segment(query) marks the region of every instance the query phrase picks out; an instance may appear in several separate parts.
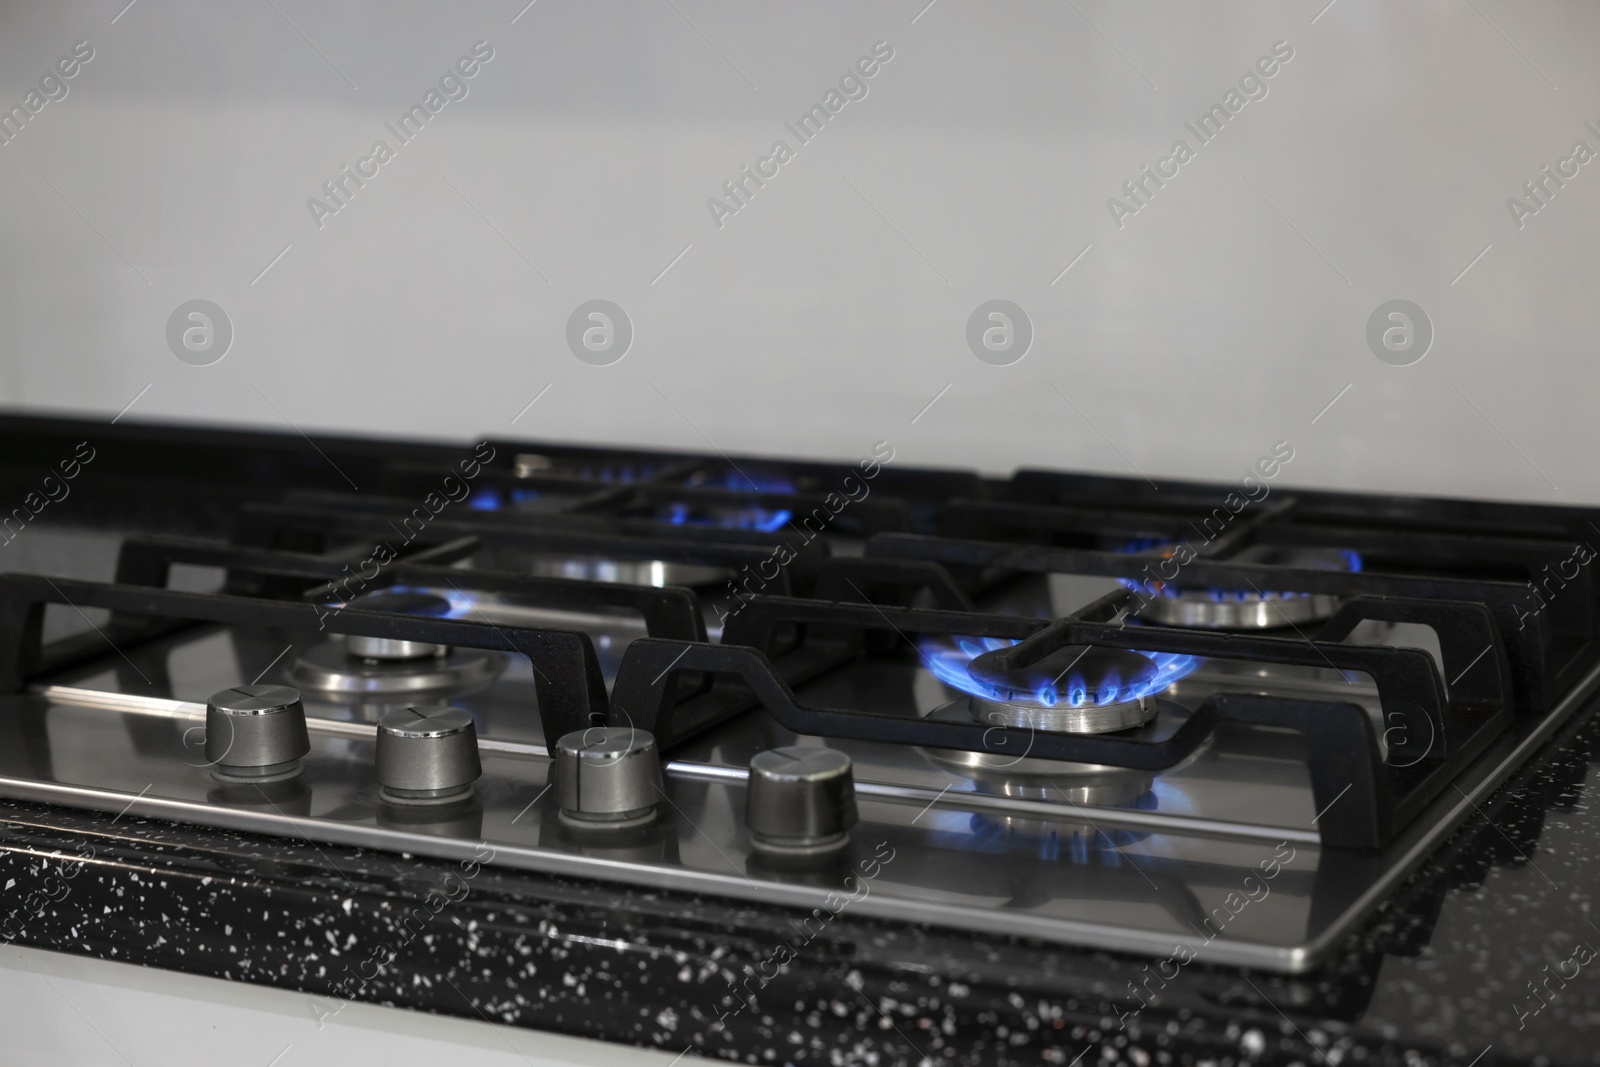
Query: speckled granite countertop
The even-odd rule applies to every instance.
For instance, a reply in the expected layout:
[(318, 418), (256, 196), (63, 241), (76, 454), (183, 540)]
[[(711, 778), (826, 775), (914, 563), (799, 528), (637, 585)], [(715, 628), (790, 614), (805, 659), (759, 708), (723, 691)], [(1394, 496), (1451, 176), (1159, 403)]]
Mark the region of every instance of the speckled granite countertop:
[(1193, 964), (1138, 1013), (1125, 988), (1151, 961), (860, 919), (844, 911), (780, 969), (772, 956), (793, 934), (794, 912), (717, 900), (9, 802), (0, 803), (1, 936), (24, 944), (304, 991), (308, 1016), (322, 1019), (353, 998), (740, 1061), (779, 1064), (1300, 1063), (1600, 1063), (1600, 938), (1587, 896), (1600, 874), (1600, 818), (1591, 813), (1590, 763), (1600, 757), (1600, 716), (1572, 723), (1317, 973), (1288, 979)]

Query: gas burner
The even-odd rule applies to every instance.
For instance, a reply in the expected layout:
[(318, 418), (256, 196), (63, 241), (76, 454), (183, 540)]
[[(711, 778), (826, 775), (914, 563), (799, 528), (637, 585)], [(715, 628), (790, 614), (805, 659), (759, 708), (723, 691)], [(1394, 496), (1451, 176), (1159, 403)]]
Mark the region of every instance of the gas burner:
[(1194, 669), (1198, 662), (1194, 657), (1091, 646), (1065, 646), (1026, 666), (1009, 668), (1002, 664), (1003, 651), (1017, 642), (1008, 639), (957, 637), (955, 647), (929, 642), (921, 647), (928, 666), (940, 680), (970, 695), (976, 721), (993, 725), (1079, 734), (1095, 734), (1131, 729), (1148, 723), (1156, 714), (1154, 695)]
[(351, 655), (344, 642), (328, 641), (315, 646), (299, 657), (289, 674), (294, 684), (327, 692), (376, 696), (449, 690), (464, 691), (492, 681), (504, 671), (506, 664), (501, 654), (486, 651), (445, 649), (445, 655), (399, 660), (372, 660)]
[[(722, 585), (736, 576), (732, 568), (702, 564), (653, 560), (625, 560), (565, 555), (557, 556), (535, 555), (531, 562), (532, 573), (538, 576), (661, 588), (670, 587), (696, 588)], [(672, 502), (628, 513), (627, 518), (646, 519), (663, 525), (774, 533), (790, 523), (794, 512), (789, 508), (767, 508), (756, 506), (712, 506), (679, 502)]]
[[(1304, 625), (1329, 619), (1343, 603), (1341, 598), (1328, 594), (1270, 590), (1182, 589), (1170, 583), (1152, 581), (1145, 587), (1154, 594), (1136, 614), (1140, 620), (1164, 626), (1213, 630), (1260, 630)], [(1229, 561), (1323, 570), (1361, 571), (1361, 556), (1349, 550), (1262, 546), (1250, 546)], [(1137, 554), (1168, 557), (1174, 551), (1170, 543), (1151, 546), (1138, 542)], [(1137, 591), (1137, 583), (1126, 578), (1122, 584)]]
[[(350, 635), (320, 643), (298, 657), (289, 674), (295, 684), (327, 692), (368, 695), (410, 694), (443, 690), (465, 690), (494, 680), (505, 668), (505, 658), (497, 653), (479, 650), (457, 650), (438, 644)], [(453, 603), (445, 596), (422, 590), (391, 588), (361, 594), (345, 605), (359, 609), (441, 618), (452, 614)]]

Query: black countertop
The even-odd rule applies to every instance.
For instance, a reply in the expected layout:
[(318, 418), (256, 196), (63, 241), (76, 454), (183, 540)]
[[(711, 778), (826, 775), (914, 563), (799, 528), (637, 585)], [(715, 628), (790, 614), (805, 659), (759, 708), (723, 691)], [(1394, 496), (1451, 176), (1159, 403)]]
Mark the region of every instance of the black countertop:
[[(784, 909), (86, 812), (0, 801), (0, 877), (6, 914), (0, 934), (21, 944), (305, 991), (308, 1016), (325, 1017), (353, 998), (738, 1061), (783, 1064), (1310, 1063), (1600, 1063), (1600, 937), (1587, 897), (1600, 871), (1600, 818), (1591, 812), (1590, 763), (1600, 756), (1600, 717), (1589, 711), (1568, 726), (1317, 972), (1288, 978), (1191, 963), (1168, 980), (1152, 974), (1153, 961), (865, 919), (844, 910), (824, 922)], [(1129, 983), (1149, 989), (1142, 1008)]]

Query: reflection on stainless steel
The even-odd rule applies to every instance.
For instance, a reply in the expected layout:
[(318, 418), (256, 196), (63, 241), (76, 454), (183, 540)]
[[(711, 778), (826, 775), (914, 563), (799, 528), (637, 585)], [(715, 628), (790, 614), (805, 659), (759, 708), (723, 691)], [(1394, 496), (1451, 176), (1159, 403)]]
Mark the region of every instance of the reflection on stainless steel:
[[(929, 811), (960, 810), (1010, 815), (1061, 816), (1061, 803), (999, 792), (985, 792), (983, 783), (975, 780), (969, 788), (946, 777), (942, 789), (899, 785), (856, 779), (855, 790), (858, 796), (901, 801)], [(1180, 812), (1161, 812), (1101, 806), (1073, 800), (1092, 814), (1096, 824), (1252, 841), (1292, 841), (1315, 845), (1320, 838), (1314, 829), (1207, 819)], [(678, 780), (727, 783), (744, 781), (747, 775), (744, 769), (679, 760), (670, 762), (664, 767), (668, 776)], [(1086, 767), (1095, 765), (1055, 763), (1056, 767)], [(1071, 791), (1060, 794), (1071, 801)]]
[[(1010, 840), (1048, 842), (1053, 838), (1068, 838), (1069, 848), (1096, 849), (1134, 840), (1133, 831), (1108, 824), (1104, 831), (1089, 811), (1096, 808), (1125, 807), (1154, 811), (1159, 801), (1152, 789), (1154, 778), (1147, 772), (1085, 764), (1057, 763), (1061, 767), (1080, 769), (1046, 777), (1036, 774), (1015, 775), (1005, 770), (982, 769), (975, 777), (975, 788), (981, 792), (1051, 805), (1055, 810), (1064, 802), (1079, 820), (1043, 819), (1019, 810), (996, 813), (974, 812), (972, 825), (975, 833), (985, 837), (1002, 837)], [(1031, 760), (1032, 764), (1046, 764), (1053, 761)]]
[(264, 810), (274, 810), (288, 816), (306, 817), (311, 811), (311, 789), (299, 775), (289, 779), (265, 783), (252, 782), (240, 783), (221, 780), (206, 794), (212, 804), (228, 806), (258, 807)]

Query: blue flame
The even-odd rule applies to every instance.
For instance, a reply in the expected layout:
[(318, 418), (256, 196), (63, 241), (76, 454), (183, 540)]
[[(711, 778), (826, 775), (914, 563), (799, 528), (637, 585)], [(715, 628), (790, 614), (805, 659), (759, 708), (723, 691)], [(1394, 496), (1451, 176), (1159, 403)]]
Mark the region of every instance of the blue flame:
[(712, 487), (735, 491), (748, 491), (793, 494), (796, 490), (794, 483), (784, 476), (756, 470), (741, 470), (730, 469), (717, 474), (707, 475), (702, 472), (697, 472), (684, 481), (685, 485), (697, 487)]
[(1200, 658), (1192, 655), (1158, 652), (1138, 652), (1155, 665), (1154, 675), (1146, 680), (1125, 681), (1115, 676), (1089, 681), (1074, 673), (1041, 686), (1031, 693), (1020, 697), (1013, 691), (1004, 691), (974, 678), (967, 668), (973, 659), (987, 652), (1016, 645), (1016, 640), (991, 637), (956, 636), (953, 647), (941, 641), (926, 640), (919, 645), (926, 667), (941, 681), (959, 690), (981, 698), (1009, 703), (1053, 707), (1063, 702), (1072, 707), (1100, 707), (1134, 700), (1160, 693), (1199, 666)]
[[(1306, 592), (1269, 590), (1263, 591), (1214, 588), (1207, 588), (1200, 592), (1213, 602), (1246, 602), (1296, 599), (1314, 595)], [(1117, 578), (1118, 583), (1131, 592), (1173, 598), (1186, 595), (1186, 591), (1174, 584), (1157, 579), (1145, 580), (1130, 578)], [(1176, 543), (1169, 539), (1148, 537), (1132, 539), (1114, 549), (1117, 553), (1137, 555), (1171, 547)], [(1354, 550), (1337, 549), (1351, 574), (1361, 572), (1363, 565), (1362, 555)]]
[(515, 487), (509, 490), (508, 496), (503, 497), (499, 489), (492, 486), (485, 486), (480, 488), (468, 498), (468, 506), (474, 510), (491, 511), (498, 511), (508, 503), (514, 507), (540, 498), (541, 494), (539, 490), (526, 487)]
[(655, 475), (657, 467), (650, 464), (641, 464), (637, 465), (624, 463), (619, 465), (608, 464), (601, 466), (580, 466), (573, 471), (581, 480), (623, 484), (630, 484), (647, 481)]
[(684, 503), (675, 503), (657, 514), (659, 518), (673, 525), (711, 526), (726, 529), (751, 530), (770, 533), (780, 529), (792, 519), (792, 511), (788, 509), (773, 510), (754, 506), (734, 508), (694, 509)]
[(443, 617), (453, 619), (464, 618), (476, 610), (477, 598), (474, 594), (461, 591), (453, 587), (440, 588), (421, 586), (396, 585), (388, 587), (385, 591), (395, 593), (420, 593), (441, 597), (449, 602), (450, 607)]
[(792, 516), (792, 511), (788, 509), (779, 509), (771, 514), (764, 522), (758, 522), (754, 528), (761, 532), (775, 532), (789, 522)]

